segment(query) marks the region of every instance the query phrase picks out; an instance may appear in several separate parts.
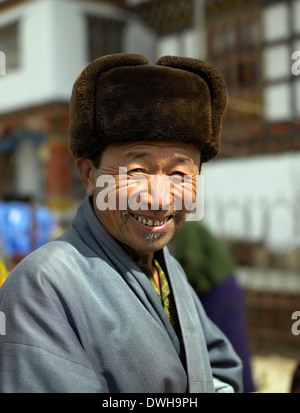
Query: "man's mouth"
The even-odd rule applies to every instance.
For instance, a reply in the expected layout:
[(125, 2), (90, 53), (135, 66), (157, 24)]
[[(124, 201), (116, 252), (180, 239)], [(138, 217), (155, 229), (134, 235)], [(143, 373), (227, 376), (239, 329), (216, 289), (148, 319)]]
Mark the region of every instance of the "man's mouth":
[(130, 214), (131, 218), (132, 217), (140, 223), (149, 227), (157, 227), (165, 225), (168, 221), (174, 217), (174, 215), (172, 215), (165, 217), (161, 218), (153, 217), (149, 217), (141, 215), (134, 214)]

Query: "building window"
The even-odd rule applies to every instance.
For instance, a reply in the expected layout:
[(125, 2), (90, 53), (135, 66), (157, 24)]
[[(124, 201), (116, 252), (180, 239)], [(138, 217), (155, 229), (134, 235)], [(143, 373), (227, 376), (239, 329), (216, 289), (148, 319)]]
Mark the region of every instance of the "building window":
[(260, 22), (258, 18), (251, 21), (250, 20), (249, 27), (249, 46), (252, 48), (257, 48), (260, 46), (261, 38), (261, 33)]
[(226, 81), (228, 88), (231, 88), (236, 86), (236, 76), (237, 78), (236, 70), (236, 66), (232, 64), (228, 64), (222, 71)]
[(249, 51), (255, 51), (259, 49), (261, 40), (260, 38), (261, 34), (261, 27), (259, 18), (255, 16), (243, 21), (233, 21), (225, 25), (223, 24), (218, 27), (214, 27), (208, 32), (209, 48), (210, 53), (213, 57), (218, 58), (244, 54), (244, 55), (248, 55)]
[(224, 35), (223, 31), (219, 30), (218, 31), (214, 31), (211, 36), (211, 52), (213, 57), (217, 58), (221, 57), (224, 52)]
[(264, 90), (264, 98), (265, 116), (268, 121), (276, 121), (276, 122), (290, 119), (292, 115), (293, 110), (291, 106), (291, 90), (290, 86), (288, 82), (277, 83), (279, 84), (270, 85), (266, 86)]
[(1, 27), (0, 28), (0, 50), (5, 53), (6, 61), (6, 72), (19, 68), (20, 64), (20, 49), (19, 20)]
[(260, 78), (260, 72), (258, 59), (252, 58), (253, 59), (249, 59), (246, 61), (240, 61), (237, 66), (237, 80), (238, 86), (242, 87), (245, 86), (253, 86), (259, 84)]
[(239, 62), (237, 68), (237, 80), (239, 85), (242, 86), (250, 83), (251, 81), (251, 67), (248, 62)]
[(123, 48), (123, 36), (125, 25), (125, 23), (118, 20), (102, 17), (97, 16), (93, 16), (87, 15), (88, 37), (88, 61), (90, 62), (99, 57), (105, 55), (114, 53), (118, 53), (122, 52)]
[(288, 78), (290, 76), (291, 66), (291, 60), (289, 47), (288, 43), (283, 43), (281, 44), (276, 44), (275, 46), (267, 47), (265, 48), (264, 59), (264, 76), (265, 80), (269, 81), (276, 80), (284, 78)]
[(231, 27), (227, 27), (224, 31), (224, 39), (225, 53), (231, 53), (234, 51), (236, 43), (236, 32), (234, 27), (230, 26)]
[(265, 41), (277, 41), (288, 38), (290, 34), (290, 30), (289, 11), (289, 2), (277, 2), (279, 3), (272, 4), (266, 7), (263, 12), (264, 38)]
[(237, 27), (238, 49), (241, 52), (245, 52), (251, 49), (255, 49), (259, 47), (260, 41), (260, 24), (259, 19), (255, 18), (239, 23), (241, 24)]

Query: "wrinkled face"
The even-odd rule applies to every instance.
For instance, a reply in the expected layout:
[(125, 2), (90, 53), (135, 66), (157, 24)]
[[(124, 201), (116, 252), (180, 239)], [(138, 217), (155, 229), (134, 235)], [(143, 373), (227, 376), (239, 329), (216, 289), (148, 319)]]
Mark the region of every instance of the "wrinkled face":
[[(146, 254), (160, 249), (168, 243), (185, 221), (186, 212), (183, 201), (178, 209), (178, 199), (185, 196), (183, 189), (185, 177), (189, 178), (187, 185), (189, 194), (195, 202), (196, 190), (196, 179), (199, 174), (200, 160), (200, 151), (191, 145), (179, 143), (160, 142), (150, 143), (142, 142), (137, 143), (110, 145), (103, 151), (99, 168), (91, 167), (86, 185), (88, 194), (93, 197), (94, 209), (99, 220), (106, 229), (114, 238), (138, 252)], [(180, 195), (176, 201), (176, 193)], [(102, 207), (106, 203), (106, 210)]]

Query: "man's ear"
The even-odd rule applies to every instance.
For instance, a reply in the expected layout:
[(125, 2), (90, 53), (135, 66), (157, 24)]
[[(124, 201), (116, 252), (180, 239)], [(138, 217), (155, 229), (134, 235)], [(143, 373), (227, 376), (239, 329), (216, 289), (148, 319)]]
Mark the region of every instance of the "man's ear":
[(86, 158), (80, 158), (76, 159), (76, 165), (80, 173), (81, 178), (83, 182), (86, 187), (88, 196), (92, 196), (94, 193), (96, 180), (95, 179), (95, 168), (92, 161), (90, 159)]

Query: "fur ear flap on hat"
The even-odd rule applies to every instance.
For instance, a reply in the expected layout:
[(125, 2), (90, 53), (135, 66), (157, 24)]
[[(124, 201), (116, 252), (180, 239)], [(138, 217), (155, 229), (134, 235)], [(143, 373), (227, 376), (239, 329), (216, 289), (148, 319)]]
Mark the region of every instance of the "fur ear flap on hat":
[(101, 57), (90, 63), (78, 76), (74, 84), (70, 101), (69, 142), (69, 148), (71, 153), (75, 159), (79, 157), (85, 157), (90, 158), (100, 150), (105, 147), (104, 142), (98, 141), (102, 139), (95, 130), (95, 103), (97, 82), (102, 73), (121, 66), (129, 66), (144, 65), (149, 63), (145, 57), (137, 54), (116, 54)]
[(222, 120), (228, 101), (228, 96), (227, 87), (224, 78), (218, 69), (210, 63), (191, 58), (178, 57), (174, 56), (164, 56), (159, 59), (156, 64), (184, 70), (191, 72), (200, 76), (207, 84), (210, 90), (211, 104), (212, 111), (211, 112), (211, 127), (212, 129), (211, 140), (205, 143), (202, 148), (202, 158), (204, 162), (216, 156), (220, 149), (220, 140), (222, 129)]
[(203, 163), (216, 156), (220, 147), (221, 124), (227, 101), (227, 89), (222, 75), (213, 65), (196, 59), (167, 56), (163, 57), (154, 65), (150, 65), (145, 57), (135, 54), (115, 54), (96, 59), (81, 72), (74, 85), (70, 103), (70, 129), (69, 148), (74, 158), (83, 157), (92, 158), (110, 144), (130, 142), (147, 141), (183, 142), (193, 144), (201, 150)]

